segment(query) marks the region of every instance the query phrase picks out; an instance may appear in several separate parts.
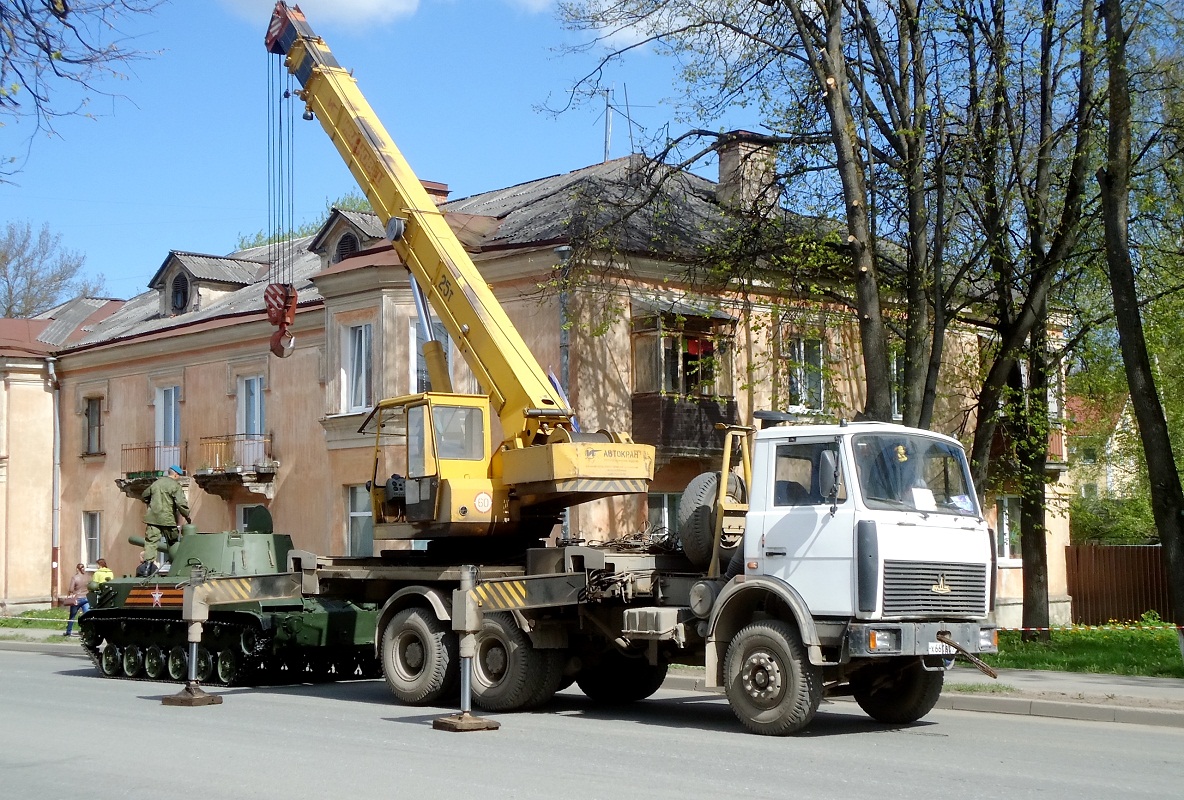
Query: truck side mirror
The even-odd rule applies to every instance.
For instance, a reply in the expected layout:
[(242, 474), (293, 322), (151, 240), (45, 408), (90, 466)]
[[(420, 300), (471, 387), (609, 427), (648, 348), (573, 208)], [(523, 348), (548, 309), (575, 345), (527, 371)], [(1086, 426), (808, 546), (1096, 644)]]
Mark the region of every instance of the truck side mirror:
[(837, 496), (837, 488), (836, 475), (837, 467), (836, 452), (830, 449), (821, 451), (818, 464), (819, 474), (819, 490), (822, 497), (833, 501)]

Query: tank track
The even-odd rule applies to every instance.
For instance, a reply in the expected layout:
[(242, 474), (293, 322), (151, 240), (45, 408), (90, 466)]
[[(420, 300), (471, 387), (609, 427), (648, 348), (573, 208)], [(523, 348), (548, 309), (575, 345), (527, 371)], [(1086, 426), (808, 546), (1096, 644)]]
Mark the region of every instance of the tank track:
[[(249, 622), (218, 617), (206, 624), (198, 655), (198, 681), (206, 685), (273, 685), (379, 678), (382, 669), (369, 646), (337, 650), (317, 647), (275, 646), (272, 633), (263, 630), (257, 619), (243, 614)], [(152, 616), (113, 615), (91, 616), (85, 623), (79, 622), (83, 647), (100, 674), (106, 678), (159, 682), (184, 683), (188, 675), (188, 651), (185, 622), (179, 618)]]

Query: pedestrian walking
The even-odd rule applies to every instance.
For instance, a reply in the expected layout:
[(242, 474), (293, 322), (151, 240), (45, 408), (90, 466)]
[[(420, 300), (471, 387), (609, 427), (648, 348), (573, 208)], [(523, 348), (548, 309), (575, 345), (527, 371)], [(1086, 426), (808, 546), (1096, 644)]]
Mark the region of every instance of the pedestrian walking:
[(63, 604), (69, 606), (69, 615), (66, 629), (63, 635), (67, 637), (73, 636), (73, 627), (76, 616), (86, 613), (89, 609), (87, 591), (89, 580), (85, 564), (79, 563), (76, 568), (76, 573), (72, 578), (67, 594), (62, 600)]

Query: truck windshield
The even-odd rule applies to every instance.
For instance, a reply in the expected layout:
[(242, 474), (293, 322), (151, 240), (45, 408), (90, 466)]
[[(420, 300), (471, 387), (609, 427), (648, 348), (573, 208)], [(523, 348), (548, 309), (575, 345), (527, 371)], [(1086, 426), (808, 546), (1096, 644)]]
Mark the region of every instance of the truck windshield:
[(861, 435), (854, 437), (854, 452), (859, 482), (865, 503), (869, 508), (943, 513), (967, 516), (979, 516), (977, 501), (970, 483), (964, 454), (960, 447), (920, 435), (895, 433)]

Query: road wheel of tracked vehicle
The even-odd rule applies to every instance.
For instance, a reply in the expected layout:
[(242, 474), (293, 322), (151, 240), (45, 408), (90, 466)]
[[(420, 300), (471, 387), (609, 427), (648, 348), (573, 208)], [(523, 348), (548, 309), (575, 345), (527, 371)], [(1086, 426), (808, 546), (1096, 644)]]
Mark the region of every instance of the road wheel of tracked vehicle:
[[(692, 479), (681, 496), (678, 511), (678, 536), (685, 554), (697, 567), (704, 568), (708, 566), (712, 555), (716, 517), (715, 506), (718, 495), (720, 472), (708, 472), (699, 475)], [(725, 535), (721, 541), (720, 556), (720, 571), (725, 570), (739, 544), (739, 537)], [(733, 473), (729, 473), (727, 495), (732, 501), (741, 502), (745, 499), (745, 489), (742, 478)]]
[(526, 633), (519, 628), (511, 614), (498, 612), (484, 615), (481, 628), (476, 637), (476, 653), (472, 666), (473, 703), (488, 711), (499, 712), (519, 710), (530, 707), (544, 691), (540, 684), (548, 679), (549, 661), (545, 651), (535, 649)]
[(122, 662), (119, 648), (113, 642), (108, 642), (103, 648), (100, 657), (100, 669), (103, 674), (108, 677), (114, 677), (120, 674), (122, 669)]
[(144, 651), (144, 670), (146, 675), (149, 679), (156, 680), (160, 678), (166, 673), (167, 665), (167, 660), (164, 653), (158, 645), (151, 645)]
[(859, 706), (871, 717), (880, 722), (891, 724), (908, 724), (920, 719), (929, 713), (936, 704), (944, 685), (944, 673), (927, 671), (923, 668), (920, 659), (894, 659), (888, 662), (866, 667), (853, 676), (851, 682), (852, 693)]
[(167, 670), (169, 678), (174, 681), (187, 680), (187, 665), (188, 659), (185, 647), (178, 645), (170, 649), (167, 659)]
[(144, 662), (143, 651), (137, 644), (128, 644), (124, 649), (122, 656), (122, 666), (123, 674), (129, 677), (136, 677), (142, 667)]
[(234, 650), (228, 649), (223, 649), (217, 654), (216, 673), (218, 682), (228, 686), (234, 679), (238, 671), (240, 661), (238, 656)]
[(206, 682), (214, 672), (215, 666), (215, 659), (206, 647), (199, 645), (197, 656), (197, 662), (196, 679), (200, 682)]
[(659, 689), (667, 674), (668, 666), (664, 661), (652, 666), (644, 656), (627, 655), (615, 649), (606, 652), (602, 657), (587, 664), (577, 677), (576, 682), (587, 697), (595, 702), (605, 704), (624, 704), (636, 702), (649, 697)]
[(737, 633), (729, 646), (725, 662), (725, 689), (732, 710), (744, 725), (753, 732), (766, 735), (787, 735), (805, 728), (813, 718), (821, 700), (821, 668), (809, 663), (805, 648), (796, 629), (778, 619), (750, 624)]
[(405, 608), (393, 616), (383, 631), (380, 649), (383, 675), (390, 690), (401, 702), (413, 705), (428, 705), (453, 692), (459, 680), (458, 640), (432, 612), (422, 607)]

